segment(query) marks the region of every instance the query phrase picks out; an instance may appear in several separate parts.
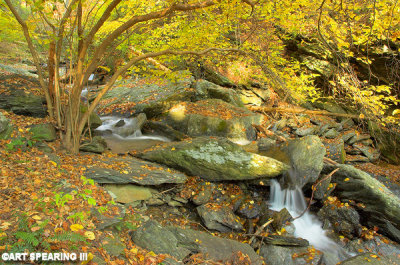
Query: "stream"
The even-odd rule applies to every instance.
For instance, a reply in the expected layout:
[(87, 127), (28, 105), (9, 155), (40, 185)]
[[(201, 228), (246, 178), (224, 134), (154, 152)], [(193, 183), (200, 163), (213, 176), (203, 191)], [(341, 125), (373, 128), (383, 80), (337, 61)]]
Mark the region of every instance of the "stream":
[(138, 126), (136, 118), (124, 118), (113, 116), (104, 116), (100, 118), (102, 119), (103, 124), (94, 130), (102, 135), (111, 151), (115, 153), (125, 153), (131, 151), (141, 151), (151, 147), (158, 144), (165, 142), (170, 142), (170, 139), (162, 136), (154, 135), (143, 135), (141, 131), (140, 126)]

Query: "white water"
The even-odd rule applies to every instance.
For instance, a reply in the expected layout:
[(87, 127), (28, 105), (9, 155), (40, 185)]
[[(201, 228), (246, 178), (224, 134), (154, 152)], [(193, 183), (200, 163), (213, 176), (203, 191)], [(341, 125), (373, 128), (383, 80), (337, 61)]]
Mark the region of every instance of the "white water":
[[(134, 128), (136, 122), (135, 118), (124, 118), (112, 116), (105, 116), (101, 117), (102, 125), (95, 129), (98, 131), (111, 131), (113, 137), (124, 140), (156, 140), (161, 141), (168, 142), (171, 140), (163, 136), (149, 135), (143, 135), (140, 129), (134, 130), (129, 129)], [(120, 120), (124, 120), (124, 125), (119, 127), (115, 127)], [(131, 132), (128, 134), (127, 136), (127, 132)]]
[[(310, 244), (314, 246), (317, 249), (323, 251), (338, 252), (340, 247), (336, 243), (326, 236), (326, 232), (322, 229), (322, 225), (316, 217), (307, 211), (299, 218), (294, 220), (293, 224), (295, 227), (295, 236), (308, 240)], [(291, 190), (289, 189), (282, 190), (280, 184), (275, 180), (271, 180), (271, 193), (270, 202), (272, 210), (279, 211), (285, 208), (287, 209), (293, 218), (295, 218), (301, 215), (307, 207), (302, 190), (299, 188)]]

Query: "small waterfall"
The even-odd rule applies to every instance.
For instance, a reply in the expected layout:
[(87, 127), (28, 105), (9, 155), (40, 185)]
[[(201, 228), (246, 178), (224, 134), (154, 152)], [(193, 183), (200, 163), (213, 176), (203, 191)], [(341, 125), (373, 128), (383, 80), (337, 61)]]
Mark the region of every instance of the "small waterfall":
[[(336, 243), (326, 236), (326, 232), (322, 229), (322, 225), (316, 217), (307, 211), (299, 218), (294, 220), (293, 224), (295, 227), (295, 236), (309, 240), (309, 243), (319, 250), (333, 252), (338, 252), (340, 248)], [(272, 210), (279, 211), (285, 208), (289, 211), (293, 218), (295, 218), (301, 215), (307, 207), (302, 190), (300, 188), (292, 189), (282, 189), (279, 183), (275, 180), (271, 180), (271, 191), (270, 202)]]
[(109, 148), (114, 152), (119, 153), (123, 153), (134, 150), (142, 150), (150, 147), (162, 142), (170, 142), (170, 139), (162, 136), (152, 135), (143, 135), (137, 120), (136, 118), (124, 118), (113, 116), (105, 116), (101, 117), (102, 125), (97, 128), (96, 127), (96, 131), (101, 133), (106, 141)]

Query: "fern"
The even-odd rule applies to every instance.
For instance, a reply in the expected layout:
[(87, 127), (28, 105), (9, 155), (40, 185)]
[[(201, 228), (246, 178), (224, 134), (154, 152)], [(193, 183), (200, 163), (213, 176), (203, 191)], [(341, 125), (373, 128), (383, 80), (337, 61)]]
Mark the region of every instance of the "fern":
[(35, 247), (39, 245), (39, 241), (36, 236), (37, 236), (36, 234), (27, 232), (19, 231), (15, 233), (15, 237), (18, 239), (20, 239), (26, 242), (26, 243)]
[(58, 241), (69, 241), (73, 243), (82, 242), (86, 242), (86, 238), (83, 236), (77, 233), (67, 231), (60, 234), (54, 235), (56, 236), (51, 237), (51, 240)]

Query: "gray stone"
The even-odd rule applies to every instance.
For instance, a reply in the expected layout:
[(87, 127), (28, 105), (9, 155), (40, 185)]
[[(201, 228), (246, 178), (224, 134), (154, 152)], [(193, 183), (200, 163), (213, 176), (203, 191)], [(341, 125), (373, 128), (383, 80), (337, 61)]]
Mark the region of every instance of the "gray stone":
[(196, 209), (204, 224), (208, 229), (216, 230), (220, 232), (225, 232), (240, 231), (244, 230), (242, 225), (229, 207), (222, 205), (209, 203), (204, 205), (198, 206)]
[(276, 147), (277, 145), (276, 140), (269, 138), (262, 138), (257, 141), (258, 149), (258, 151), (268, 151)]
[(323, 143), (326, 149), (326, 157), (336, 162), (343, 164), (346, 160), (346, 153), (343, 140), (341, 139), (335, 139), (333, 140), (324, 140)]
[(119, 239), (106, 236), (102, 241), (102, 245), (109, 255), (114, 256), (118, 256), (122, 254), (123, 254), (124, 250), (126, 247)]
[(360, 219), (359, 215), (355, 209), (349, 206), (338, 206), (334, 204), (325, 204), (318, 213), (318, 215), (321, 219), (326, 220), (330, 222), (335, 232), (343, 235), (349, 238), (358, 237), (361, 235), (362, 228), (360, 224)]
[(167, 229), (163, 227), (154, 221), (148, 221), (136, 230), (130, 233), (133, 242), (137, 245), (141, 247), (154, 252), (157, 254), (168, 254), (180, 260), (181, 260), (188, 256), (191, 252), (187, 247), (179, 242), (175, 234)]
[(103, 186), (107, 191), (111, 191), (116, 197), (116, 201), (122, 203), (131, 203), (137, 201), (146, 200), (151, 198), (153, 193), (156, 193), (156, 190), (146, 187), (129, 184), (115, 185), (117, 184), (107, 184)]
[(339, 133), (336, 129), (332, 128), (330, 129), (322, 135), (324, 136), (324, 137), (328, 139), (332, 139), (336, 138), (339, 134)]
[(299, 265), (312, 264), (314, 265), (321, 264), (322, 260), (322, 254), (316, 251), (312, 251), (312, 248), (302, 247), (286, 247), (274, 245), (263, 245), (260, 249), (260, 254), (268, 265)]
[(104, 139), (100, 136), (94, 136), (91, 141), (83, 141), (79, 149), (79, 150), (84, 152), (99, 153), (99, 154), (103, 153), (106, 149), (107, 145)]
[(180, 141), (188, 137), (187, 135), (179, 131), (174, 129), (170, 126), (162, 122), (154, 121), (147, 121), (144, 125), (141, 131), (145, 134), (149, 134), (162, 136), (167, 138), (173, 141)]
[(240, 251), (240, 252), (249, 257), (252, 265), (259, 265), (263, 264), (260, 257), (258, 256), (250, 245), (246, 244), (233, 240), (216, 237), (211, 235), (207, 233), (197, 231), (189, 229), (183, 229), (175, 227), (169, 227), (168, 229), (175, 235), (178, 240), (180, 246), (183, 246), (189, 249), (194, 253), (202, 253), (210, 259), (214, 261), (219, 261), (224, 263), (231, 259), (233, 255), (234, 255)]
[(318, 136), (308, 136), (290, 141), (282, 147), (283, 151), (287, 153), (287, 154), (290, 159), (291, 166), (292, 166), (290, 178), (288, 179), (289, 185), (293, 185), (299, 187), (303, 187), (307, 183), (314, 183), (317, 179), (323, 167), (323, 159), (325, 155), (326, 151), (324, 146)]
[(0, 140), (5, 140), (10, 138), (13, 131), (13, 126), (10, 124), (8, 119), (0, 112)]
[[(353, 200), (366, 206), (361, 209), (367, 215), (369, 215), (368, 222), (371, 225), (375, 225), (380, 228), (381, 233), (386, 234), (394, 240), (400, 240), (392, 231), (393, 229), (400, 230), (400, 199), (381, 183), (367, 173), (348, 165), (338, 165), (339, 169), (332, 177), (332, 182), (338, 183), (337, 184), (335, 191), (341, 199)], [(330, 172), (334, 169), (332, 166), (326, 165), (324, 169), (325, 172)], [(392, 226), (393, 227), (388, 227), (388, 223)]]
[(376, 254), (372, 253), (363, 253), (343, 261), (339, 264), (344, 265), (358, 265), (362, 264), (379, 265), (386, 265), (390, 264), (388, 260), (386, 258), (377, 256)]
[(195, 203), (197, 205), (201, 205), (205, 204), (211, 200), (212, 199), (212, 195), (215, 190), (215, 184), (208, 182), (204, 182), (199, 185), (199, 192), (196, 194), (191, 198), (194, 204)]
[(280, 175), (288, 170), (287, 165), (271, 158), (251, 153), (246, 152), (239, 146), (224, 138), (217, 138), (199, 137), (191, 140), (175, 143), (169, 143), (150, 151), (145, 152), (139, 155), (145, 159), (184, 170), (187, 174), (198, 176), (211, 181), (234, 180), (248, 180), (266, 177), (272, 177)]
[(139, 131), (140, 131), (143, 126), (147, 120), (146, 114), (142, 113), (140, 113), (134, 118), (133, 119), (129, 124), (125, 124), (125, 126), (115, 126), (113, 129), (114, 133), (124, 137), (127, 137), (134, 134)]
[(101, 184), (125, 184), (154, 185), (158, 185), (166, 183), (184, 183), (187, 178), (184, 174), (160, 165), (131, 157), (132, 158), (111, 158), (105, 161), (106, 164), (123, 164), (126, 166), (119, 171), (106, 167), (104, 168), (100, 167), (88, 168), (85, 173), (85, 177), (92, 179)]
[(16, 89), (9, 91), (11, 92), (6, 94), (4, 93), (0, 93), (0, 109), (9, 110), (16, 114), (21, 115), (37, 117), (46, 117), (47, 113), (43, 105), (44, 100), (42, 97), (27, 93), (23, 90)]
[[(133, 114), (145, 113), (149, 119), (159, 116), (172, 107), (182, 101), (188, 101), (194, 96), (194, 92), (188, 89), (191, 85), (193, 81), (193, 77), (189, 77), (174, 81), (159, 80), (158, 84), (152, 80), (141, 79), (137, 80), (124, 80), (117, 83), (113, 88), (105, 94), (100, 103), (100, 109), (104, 109), (108, 107), (112, 108), (115, 115), (129, 116)], [(125, 108), (117, 108), (122, 103), (131, 103), (131, 107), (127, 109)], [(116, 108), (112, 107), (114, 104)]]
[(261, 211), (261, 208), (259, 204), (253, 200), (251, 200), (247, 199), (241, 203), (239, 207), (236, 211), (239, 215), (244, 217), (248, 219), (252, 219), (256, 218), (260, 215)]
[(374, 148), (370, 147), (371, 146), (366, 146), (360, 143), (357, 143), (353, 144), (353, 147), (361, 151), (363, 155), (364, 155), (372, 162), (376, 162), (379, 158), (380, 154), (379, 151)]
[(41, 124), (33, 125), (30, 127), (30, 131), (32, 134), (32, 139), (35, 140), (41, 141), (42, 140), (49, 142), (56, 140), (57, 136), (56, 131), (53, 125), (49, 123), (45, 123), (47, 124)]
[(359, 142), (370, 139), (370, 135), (366, 134), (358, 134), (354, 136), (347, 141), (348, 144), (351, 145), (352, 145)]
[(220, 99), (235, 106), (240, 107), (244, 107), (243, 103), (238, 95), (234, 89), (222, 87), (208, 81), (204, 80), (199, 80), (195, 82), (194, 86), (196, 93), (195, 98), (196, 100), (213, 99)]
[(306, 125), (300, 128), (296, 129), (295, 134), (299, 136), (306, 136), (315, 134), (318, 130), (318, 126)]
[(249, 140), (251, 141), (256, 139), (256, 131), (253, 124), (260, 125), (263, 120), (263, 116), (252, 112), (244, 108), (237, 107), (219, 99), (208, 99), (190, 103), (184, 102), (176, 105), (169, 110), (166, 122), (172, 127), (190, 136), (217, 136), (229, 138), (235, 140)]

